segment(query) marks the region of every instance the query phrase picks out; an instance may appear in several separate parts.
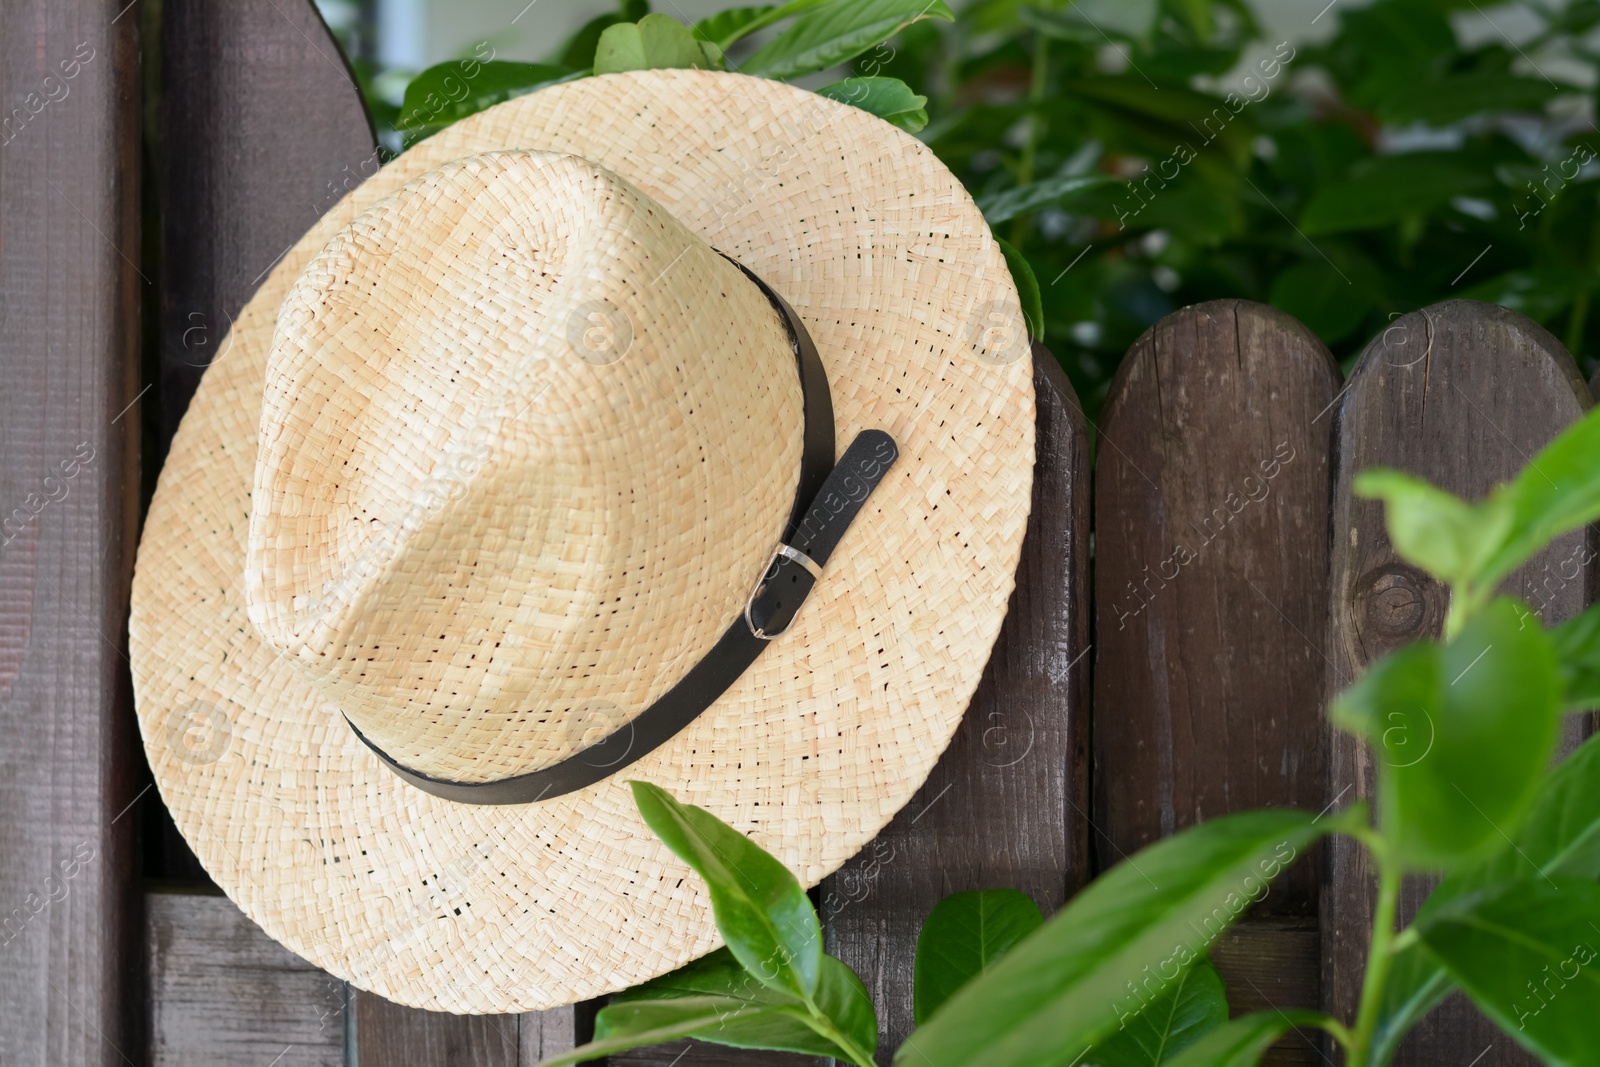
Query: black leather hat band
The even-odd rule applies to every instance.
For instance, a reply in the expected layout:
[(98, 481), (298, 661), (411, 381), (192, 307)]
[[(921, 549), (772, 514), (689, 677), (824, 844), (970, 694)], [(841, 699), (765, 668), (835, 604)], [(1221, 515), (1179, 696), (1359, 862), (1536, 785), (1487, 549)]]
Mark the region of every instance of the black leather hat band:
[(396, 774), (423, 791), (453, 801), (475, 804), (522, 804), (553, 798), (605, 779), (668, 741), (716, 701), (793, 621), (844, 533), (899, 454), (894, 440), (882, 430), (861, 431), (836, 463), (833, 410), (825, 369), (798, 315), (781, 297), (745, 267), (728, 257), (762, 291), (786, 324), (800, 376), (804, 408), (803, 448), (795, 500), (782, 542), (775, 549), (740, 614), (709, 651), (678, 682), (621, 728), (555, 764), (525, 774), (487, 782), (459, 782), (433, 777), (404, 766), (377, 747), (351, 723), (354, 734)]

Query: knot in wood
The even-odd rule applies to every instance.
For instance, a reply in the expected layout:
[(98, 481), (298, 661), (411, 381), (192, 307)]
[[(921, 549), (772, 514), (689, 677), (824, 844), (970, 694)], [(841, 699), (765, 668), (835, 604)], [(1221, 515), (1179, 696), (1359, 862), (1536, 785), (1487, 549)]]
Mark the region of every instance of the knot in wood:
[(1356, 603), (1366, 631), (1388, 639), (1411, 638), (1422, 633), (1428, 614), (1428, 602), (1423, 579), (1406, 568), (1388, 566), (1371, 573), (1358, 584)]

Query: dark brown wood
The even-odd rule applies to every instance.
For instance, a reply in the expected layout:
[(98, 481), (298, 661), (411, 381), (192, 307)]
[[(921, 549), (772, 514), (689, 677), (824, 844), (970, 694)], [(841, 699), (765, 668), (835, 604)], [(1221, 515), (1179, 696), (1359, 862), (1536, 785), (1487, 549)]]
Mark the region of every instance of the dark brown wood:
[[(1446, 602), (1443, 588), (1395, 556), (1386, 537), (1381, 505), (1351, 495), (1351, 477), (1370, 466), (1397, 467), (1471, 499), (1482, 496), (1496, 482), (1513, 476), (1533, 454), (1588, 409), (1592, 397), (1570, 356), (1549, 333), (1517, 312), (1457, 299), (1399, 318), (1365, 349), (1338, 408), (1337, 476), (1332, 532), (1331, 588), (1335, 599), (1328, 642), (1330, 689), (1348, 685), (1371, 660), (1407, 641), (1440, 634)], [(1375, 880), (1364, 851), (1342, 838), (1331, 846), (1323, 924), (1325, 1002), (1329, 1010), (1346, 1021), (1353, 1019), (1359, 997)], [(1420, 1024), (1401, 1049), (1396, 1064), (1474, 1063), (1479, 1067), (1535, 1063), (1457, 996)], [(1547, 624), (1581, 610), (1591, 575), (1582, 530), (1563, 537), (1509, 580), (1505, 589), (1529, 600)], [(1332, 731), (1328, 800), (1343, 803), (1372, 795), (1373, 767), (1363, 744)], [(1407, 884), (1400, 909), (1407, 922), (1432, 885), (1418, 879)], [(1583, 723), (1573, 718), (1565, 742), (1569, 748), (1579, 741)]]
[(163, 442), (170, 439), (200, 378), (244, 304), (279, 258), (325, 211), (379, 167), (373, 127), (349, 67), (310, 0), (162, 0), (161, 307), (160, 347)]
[(127, 678), (125, 624), (136, 528), (138, 472), (138, 391), (140, 318), (138, 5), (87, 0), (9, 0), (0, 11), (0, 418), (0, 779), (0, 1064), (112, 1065), (143, 1054), (140, 939), (132, 834), (141, 787)]
[(829, 949), (860, 973), (876, 1005), (880, 1027), (879, 1061), (885, 1064), (912, 1027), (914, 945), (924, 919), (938, 901), (952, 892), (1009, 886), (1027, 893), (1049, 914), (1088, 878), (1088, 743), (1087, 604), (1088, 456), (1086, 423), (1071, 386), (1050, 352), (1035, 346), (1038, 447), (1031, 512), (1014, 594), (991, 660), (959, 730), (922, 789), (868, 848), (823, 883), (821, 899)]
[[(1340, 375), (1325, 346), (1294, 318), (1264, 305), (1225, 299), (1188, 307), (1160, 321), (1132, 346), (1110, 390), (1098, 441), (1096, 479), (1095, 813), (1102, 870), (1163, 836), (1225, 813), (1279, 805), (1318, 811), (1326, 801), (1321, 721), (1325, 666), (1321, 647), (1328, 607), (1326, 578), (1331, 410)], [(1245, 921), (1270, 917), (1315, 918), (1321, 857), (1313, 852), (1296, 864)], [(1281, 954), (1309, 944), (1301, 937), (1273, 949)], [(1244, 937), (1272, 936), (1270, 926)]]
[[(1247, 1013), (1316, 1005), (1320, 992), (1320, 930), (1315, 918), (1280, 918), (1267, 916), (1250, 918), (1229, 930), (1213, 946), (1210, 954), (1223, 976), (1231, 1015), (1236, 1017)], [(1320, 1033), (1302, 1030), (1282, 1039), (1261, 1062), (1275, 1064), (1324, 1065), (1328, 1062)]]
[(356, 1051), (360, 1067), (426, 1064), (430, 1067), (520, 1067), (520, 1022), (518, 1016), (467, 1016), (419, 1011), (394, 1004), (371, 993), (352, 992)]
[(223, 896), (159, 891), (145, 897), (151, 1011), (150, 1058), (151, 1067), (213, 1067), (224, 1064), (271, 1064), (275, 1067), (345, 1067), (347, 986), (275, 943)]

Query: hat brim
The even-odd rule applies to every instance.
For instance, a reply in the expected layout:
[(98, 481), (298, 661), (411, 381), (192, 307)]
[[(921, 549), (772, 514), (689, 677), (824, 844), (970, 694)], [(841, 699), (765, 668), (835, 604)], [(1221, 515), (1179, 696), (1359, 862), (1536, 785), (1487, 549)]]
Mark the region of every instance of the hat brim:
[[(811, 886), (860, 850), (916, 792), (948, 743), (979, 681), (1006, 611), (1028, 515), (1034, 455), (1034, 398), (1027, 346), (1007, 336), (1023, 322), (1015, 287), (983, 217), (959, 182), (920, 142), (862, 111), (780, 83), (733, 74), (672, 70), (587, 78), (502, 104), (415, 146), (347, 196), (285, 255), (241, 314), (183, 418), (147, 517), (133, 585), (130, 642), (139, 723), (156, 781), (175, 822), (217, 884), (272, 937), (326, 971), (403, 1005), (469, 1014), (535, 1011), (621, 989), (678, 967), (720, 944), (705, 888), (642, 824), (624, 781), (646, 779), (747, 832)], [(626, 177), (709, 242), (755, 271), (799, 311), (828, 369), (840, 448), (866, 427), (889, 430), (902, 456), (846, 536), (797, 621), (726, 694), (674, 739), (599, 784), (547, 802), (513, 807), (462, 806), (417, 791), (382, 766), (331, 705), (256, 636), (246, 616), (243, 574), (263, 382), (278, 306), (300, 270), (353, 216), (419, 175), (456, 158), (511, 148), (577, 153)]]

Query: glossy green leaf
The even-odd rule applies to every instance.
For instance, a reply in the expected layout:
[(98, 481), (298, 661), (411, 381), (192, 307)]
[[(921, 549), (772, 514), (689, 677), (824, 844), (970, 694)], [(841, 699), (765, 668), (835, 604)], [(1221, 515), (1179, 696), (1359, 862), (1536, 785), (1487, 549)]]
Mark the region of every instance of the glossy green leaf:
[(1141, 1010), (1122, 1019), (1117, 1030), (1093, 1048), (1082, 1062), (1099, 1067), (1168, 1067), (1181, 1052), (1228, 1022), (1228, 1006), (1222, 978), (1208, 958), (1202, 957), (1159, 995), (1153, 997)]
[(777, 79), (795, 78), (846, 62), (894, 35), (903, 27), (922, 18), (936, 18), (951, 21), (955, 17), (943, 0), (831, 0), (802, 14), (786, 29), (747, 60), (741, 69), (745, 73)]
[(1477, 1007), (1497, 1023), (1504, 1032), (1547, 1063), (1577, 1067), (1600, 1066), (1600, 1041), (1596, 1040), (1600, 1009), (1600, 883), (1563, 878), (1506, 882), (1458, 901), (1416, 925), (1423, 942), (1438, 956)]
[(1485, 565), (1485, 580), (1496, 583), (1558, 536), (1600, 518), (1600, 433), (1600, 408), (1595, 408), (1539, 452), (1507, 487), (1495, 494), (1512, 510), (1512, 529), (1502, 546)]
[(899, 1067), (1053, 1067), (1066, 1064), (1117, 1029), (1120, 1018), (1177, 979), (1267, 889), (1271, 881), (1316, 839), (1362, 817), (1360, 808), (1319, 820), (1310, 814), (1278, 808), (1217, 818), (1150, 846), (1098, 878), (1044, 926), (1015, 946), (980, 978), (965, 985), (901, 1046), (894, 1060)]
[(1583, 710), (1600, 706), (1600, 606), (1595, 606), (1564, 622), (1548, 632), (1557, 661), (1557, 668), (1562, 682), (1563, 706), (1568, 711)]
[(920, 1026), (953, 994), (968, 981), (986, 972), (1007, 950), (1044, 923), (1044, 917), (1032, 899), (1012, 888), (956, 893), (939, 902), (926, 919), (918, 938), (914, 969), (914, 1016)]
[(1456, 154), (1441, 152), (1416, 152), (1374, 157), (1361, 165), (1345, 182), (1320, 190), (1310, 201), (1300, 219), (1300, 228), (1309, 236), (1386, 226), (1410, 216), (1422, 214), (1448, 203), (1452, 198), (1483, 192), (1493, 184), (1490, 175)]
[(672, 851), (692, 867), (707, 883), (718, 928), (732, 953), (744, 967), (768, 986), (801, 998), (816, 992), (821, 958), (821, 929), (815, 910), (797, 880), (776, 858), (702, 808), (681, 804), (663, 790), (646, 782), (630, 782), (637, 806), (647, 825)]
[(850, 105), (877, 116), (898, 127), (912, 133), (918, 132), (926, 126), (928, 119), (926, 110), (927, 98), (913, 92), (904, 82), (894, 78), (879, 76), (848, 78), (817, 90), (818, 94)]
[(582, 73), (554, 65), (463, 59), (438, 64), (421, 72), (407, 84), (396, 127), (404, 131), (446, 126), (501, 102), (574, 77)]
[(1037, 340), (1044, 337), (1044, 316), (1041, 291), (1037, 278), (1028, 261), (1018, 250), (996, 235), (996, 240), (1000, 247), (1018, 290), (1022, 308), (1030, 335)]
[(1565, 92), (1575, 92), (1537, 77), (1525, 77), (1501, 71), (1483, 71), (1436, 78), (1420, 78), (1400, 86), (1381, 103), (1378, 114), (1387, 122), (1397, 124), (1420, 122), (1437, 126), (1450, 124), (1477, 114), (1541, 110), (1551, 100)]
[(1068, 206), (1073, 199), (1087, 192), (1121, 184), (1118, 179), (1102, 174), (1061, 175), (1005, 190), (979, 199), (979, 207), (992, 227), (1024, 213), (1048, 206)]
[(621, 23), (608, 27), (601, 35), (595, 52), (594, 73), (601, 74), (649, 69), (691, 68), (712, 69), (720, 64), (720, 52), (707, 51), (706, 42), (699, 40), (679, 22), (667, 15), (650, 13), (637, 23)]
[(1517, 829), (1554, 750), (1560, 718), (1558, 682), (1550, 643), (1538, 625), (1523, 625), (1524, 605), (1502, 598), (1472, 618), (1457, 638), (1444, 646), (1426, 642), (1409, 645), (1377, 661), (1355, 685), (1336, 698), (1330, 713), (1337, 724), (1368, 739), (1378, 763), (1379, 824), (1395, 849), (1395, 859), (1409, 869), (1452, 869), (1472, 860)]
[[(736, 1013), (689, 1035), (696, 1039), (732, 1046), (848, 1058), (844, 1050), (818, 1032), (803, 1001), (764, 985), (743, 968), (725, 947), (674, 972), (613, 996), (596, 1017), (596, 1039), (617, 1036), (636, 1025), (636, 1020), (647, 1026), (656, 1021), (650, 1010), (633, 1007), (639, 1001), (668, 1001), (676, 1003), (714, 998), (737, 1002), (753, 1010)], [(876, 1019), (867, 992), (853, 972), (839, 960), (824, 955), (814, 1002), (846, 1037), (870, 1054), (876, 1047)]]
[[(1417, 914), (1420, 923), (1450, 904), (1493, 884), (1520, 879), (1530, 880), (1556, 876), (1600, 880), (1600, 739), (1600, 735), (1585, 742), (1544, 780), (1522, 826), (1487, 860), (1446, 877)], [(1423, 945), (1415, 942), (1398, 952), (1392, 965), (1373, 1042), (1375, 1063), (1383, 1063), (1390, 1057), (1407, 1031), (1455, 988), (1441, 962)]]
[(1252, 1013), (1233, 1020), (1205, 1035), (1168, 1063), (1167, 1067), (1254, 1067), (1268, 1048), (1294, 1027), (1317, 1027), (1326, 1017), (1310, 1011), (1290, 1010)]
[(1352, 482), (1355, 494), (1364, 498), (1384, 500), (1386, 525), (1394, 548), (1403, 557), (1448, 584), (1468, 583), (1479, 575), (1510, 534), (1513, 516), (1508, 506), (1493, 504), (1474, 505), (1421, 479), (1394, 470), (1372, 469), (1360, 472)]

